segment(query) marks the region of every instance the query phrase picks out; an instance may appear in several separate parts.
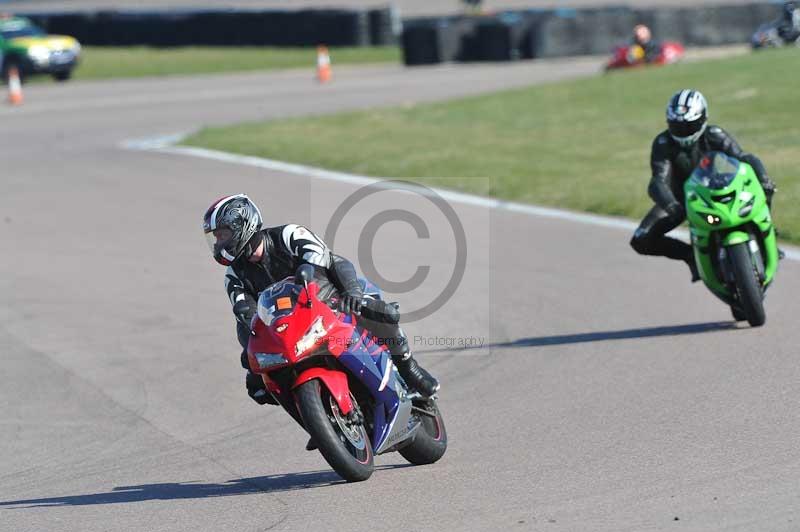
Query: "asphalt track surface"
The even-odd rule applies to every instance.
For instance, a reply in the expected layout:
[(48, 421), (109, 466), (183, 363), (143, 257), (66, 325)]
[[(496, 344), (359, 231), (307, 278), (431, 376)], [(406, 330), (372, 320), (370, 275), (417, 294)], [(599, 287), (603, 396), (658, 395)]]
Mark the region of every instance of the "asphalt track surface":
[[(84, 10), (134, 10), (210, 8), (273, 9), (332, 8), (362, 9), (381, 8), (393, 3), (402, 16), (416, 16), (447, 15), (463, 12), (463, 4), (458, 0), (401, 0), (393, 2), (386, 0), (178, 0), (141, 0), (134, 2), (127, 0), (0, 0), (0, 8), (21, 12), (67, 11)], [(609, 5), (630, 5), (639, 7), (662, 6), (696, 6), (699, 2), (690, 0), (630, 0), (623, 2), (614, 2), (607, 0), (484, 0), (483, 7), (486, 12), (501, 11), (507, 9), (524, 9), (562, 7), (595, 7)], [(701, 0), (700, 4), (705, 5), (747, 3), (752, 0)]]
[[(596, 60), (496, 66), (451, 66), (409, 71), (396, 67), (337, 69), (331, 86), (315, 86), (309, 71), (29, 86), (23, 108), (0, 107), (0, 154), (2, 160), (0, 296), (0, 531), (31, 531), (496, 530), (596, 531), (689, 530), (797, 530), (800, 517), (797, 483), (800, 472), (798, 405), (800, 394), (796, 320), (800, 265), (785, 260), (767, 300), (768, 324), (759, 330), (732, 323), (728, 311), (698, 284), (691, 285), (684, 265), (634, 255), (625, 231), (453, 204), (467, 237), (467, 264), (457, 293), (434, 315), (406, 326), (418, 356), (444, 383), (440, 401), (451, 441), (447, 455), (436, 465), (411, 468), (396, 454), (377, 457), (378, 471), (366, 483), (343, 484), (317, 453), (304, 452), (305, 434), (278, 408), (257, 406), (246, 397), (221, 269), (210, 260), (199, 225), (207, 204), (223, 194), (245, 191), (260, 203), (268, 223), (300, 222), (323, 233), (333, 210), (355, 189), (350, 185), (200, 159), (120, 148), (122, 141), (192, 130), (202, 125), (430, 100), (594, 72)], [(384, 204), (417, 213), (429, 225), (430, 239), (419, 239), (409, 226), (395, 221), (380, 228), (374, 252), (380, 274), (394, 280), (407, 278), (418, 265), (430, 265), (430, 276), (420, 288), (396, 296), (409, 311), (439, 292), (450, 276), (456, 252), (450, 227), (426, 199), (396, 192), (371, 206), (362, 203), (345, 217), (334, 249), (357, 259), (356, 240), (366, 220)], [(469, 349), (447, 348), (463, 338), (479, 344)]]

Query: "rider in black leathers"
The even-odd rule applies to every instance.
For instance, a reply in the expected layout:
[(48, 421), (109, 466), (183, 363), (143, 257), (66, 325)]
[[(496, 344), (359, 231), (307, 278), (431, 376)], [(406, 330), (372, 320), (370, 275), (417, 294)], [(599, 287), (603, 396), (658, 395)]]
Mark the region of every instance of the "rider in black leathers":
[(798, 9), (794, 1), (790, 1), (783, 4), (781, 16), (777, 23), (777, 30), (778, 34), (785, 43), (795, 43), (800, 37), (800, 9)]
[(319, 298), (325, 301), (337, 300), (342, 311), (359, 315), (359, 324), (370, 330), (377, 340), (386, 345), (400, 374), (409, 386), (428, 396), (435, 394), (439, 388), (439, 382), (420, 366), (411, 354), (406, 336), (399, 325), (400, 315), (395, 306), (375, 298), (365, 297), (354, 267), (350, 261), (331, 252), (319, 237), (303, 226), (291, 224), (261, 229), (261, 214), (246, 195), (234, 195), (215, 201), (204, 216), (204, 230), (214, 258), (221, 264), (228, 266), (225, 276), (225, 286), (237, 320), (237, 334), (243, 350), (241, 357), (242, 366), (247, 370), (246, 385), (250, 397), (260, 404), (277, 403), (267, 391), (260, 376), (250, 371), (246, 350), (250, 332), (249, 324), (257, 309), (258, 294), (272, 284), (294, 274), (301, 264), (309, 264), (315, 267), (315, 279), (320, 287)]
[(632, 44), (640, 46), (644, 53), (644, 61), (650, 63), (658, 59), (661, 53), (661, 45), (652, 38), (652, 33), (648, 26), (642, 24), (638, 24), (633, 28)]
[(707, 124), (707, 106), (705, 98), (699, 91), (684, 89), (674, 94), (667, 107), (668, 129), (660, 133), (653, 141), (651, 155), (652, 177), (647, 191), (655, 204), (636, 230), (630, 243), (635, 251), (644, 255), (658, 255), (685, 261), (691, 269), (693, 282), (699, 279), (690, 245), (680, 240), (664, 236), (679, 225), (685, 220), (683, 184), (705, 154), (711, 151), (719, 151), (752, 165), (770, 203), (776, 188), (762, 163), (755, 155), (744, 152), (734, 138), (720, 127)]

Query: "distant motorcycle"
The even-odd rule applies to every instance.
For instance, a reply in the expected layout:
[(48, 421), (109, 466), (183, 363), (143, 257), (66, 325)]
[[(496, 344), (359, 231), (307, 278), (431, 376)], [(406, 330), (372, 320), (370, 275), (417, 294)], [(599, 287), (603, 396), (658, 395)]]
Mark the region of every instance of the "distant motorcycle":
[(629, 45), (619, 46), (615, 48), (613, 55), (606, 65), (605, 70), (611, 70), (616, 69), (638, 67), (646, 65), (664, 65), (676, 63), (684, 57), (685, 53), (685, 49), (683, 45), (679, 43), (670, 41), (665, 41), (660, 44), (660, 50), (658, 56), (652, 61), (645, 61), (645, 56), (644, 49), (638, 45)]
[(791, 45), (796, 45), (800, 46), (800, 39), (796, 39), (788, 41), (781, 35), (780, 26), (780, 21), (774, 21), (760, 25), (751, 38), (751, 46), (753, 50), (768, 48), (776, 48)]
[(766, 318), (763, 303), (765, 292), (773, 280), (778, 267), (779, 257), (775, 231), (765, 193), (751, 166), (719, 152), (710, 152), (700, 163), (684, 186), (686, 211), (696, 265), (702, 279), (711, 292), (731, 307), (734, 318), (738, 321), (746, 320), (753, 327), (764, 325)]
[[(393, 365), (386, 346), (377, 343), (371, 334), (357, 324), (353, 315), (338, 312), (318, 298), (319, 286), (313, 279), (314, 268), (303, 264), (296, 274), (272, 285), (260, 294), (248, 347), (248, 362), (254, 372), (261, 374), (268, 391), (311, 436), (322, 456), (341, 477), (349, 481), (360, 481), (368, 479), (374, 470), (373, 457), (378, 454), (397, 451), (412, 464), (430, 464), (440, 459), (447, 449), (447, 438), (444, 423), (435, 398), (426, 398), (408, 388)], [(371, 301), (365, 298), (363, 314), (367, 314)]]
[(777, 47), (781, 47), (785, 44), (778, 32), (777, 25), (773, 22), (761, 24), (751, 37), (751, 46), (754, 50), (757, 49)]

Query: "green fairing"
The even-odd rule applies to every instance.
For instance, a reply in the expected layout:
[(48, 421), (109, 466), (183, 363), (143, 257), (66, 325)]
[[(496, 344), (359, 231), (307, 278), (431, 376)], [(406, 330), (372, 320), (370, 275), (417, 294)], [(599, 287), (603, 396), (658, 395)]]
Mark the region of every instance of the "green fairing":
[(721, 244), (725, 247), (729, 247), (736, 244), (749, 242), (750, 238), (750, 234), (746, 232), (740, 231), (733, 231), (724, 236)]
[[(772, 282), (778, 266), (778, 251), (775, 232), (764, 192), (751, 166), (738, 160), (738, 169), (731, 181), (722, 188), (710, 188), (701, 181), (702, 170), (698, 168), (684, 186), (687, 218), (689, 222), (694, 255), (701, 278), (710, 290), (728, 304), (734, 300), (724, 280), (719, 278), (713, 266), (712, 253), (719, 253), (718, 248), (711, 249), (712, 242), (725, 248), (755, 239), (761, 246), (755, 230), (762, 235), (765, 272), (764, 288)], [(752, 208), (741, 216), (740, 211), (752, 202)], [(716, 232), (722, 232), (721, 238), (711, 238)]]

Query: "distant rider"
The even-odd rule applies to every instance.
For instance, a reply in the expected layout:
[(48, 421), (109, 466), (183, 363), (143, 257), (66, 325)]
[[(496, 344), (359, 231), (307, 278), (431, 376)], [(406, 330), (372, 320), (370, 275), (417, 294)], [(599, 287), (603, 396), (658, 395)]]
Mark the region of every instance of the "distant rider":
[(630, 243), (635, 251), (643, 255), (658, 255), (687, 262), (691, 270), (693, 282), (699, 279), (690, 244), (664, 235), (686, 220), (683, 185), (704, 155), (711, 151), (719, 151), (736, 158), (752, 166), (766, 194), (769, 204), (776, 189), (761, 161), (753, 154), (745, 153), (733, 137), (721, 128), (707, 123), (707, 103), (701, 92), (685, 88), (675, 93), (669, 101), (666, 111), (668, 129), (659, 134), (652, 143), (651, 158), (652, 177), (648, 189), (649, 194), (655, 203), (636, 230)]
[(777, 30), (778, 34), (784, 42), (791, 44), (797, 42), (800, 37), (800, 9), (798, 9), (794, 1), (789, 1), (783, 4), (781, 16), (777, 24)]
[(660, 44), (653, 40), (651, 31), (648, 26), (641, 24), (634, 26), (631, 47), (634, 51), (638, 45), (643, 53), (640, 57), (633, 56), (631, 62), (636, 62), (643, 59), (647, 63), (653, 62), (657, 60), (661, 52), (661, 48)]
[[(291, 224), (262, 229), (262, 218), (258, 208), (246, 195), (240, 194), (221, 198), (213, 203), (204, 215), (204, 231), (214, 259), (226, 267), (225, 286), (236, 317), (238, 338), (243, 350), (241, 357), (242, 366), (247, 370), (246, 385), (249, 396), (260, 404), (277, 404), (274, 398), (268, 393), (260, 376), (250, 371), (246, 353), (251, 319), (256, 312), (259, 293), (272, 284), (294, 274), (300, 264), (311, 264), (316, 270), (315, 280), (320, 284), (320, 298), (324, 300), (338, 299), (340, 310), (360, 315), (365, 296), (354, 267), (350, 261), (332, 252), (319, 237), (303, 226)], [(412, 388), (427, 396), (433, 395), (439, 388), (439, 382), (419, 365), (410, 352), (406, 335), (399, 325), (399, 312), (390, 304), (372, 299), (364, 310), (371, 312), (369, 324), (370, 332), (388, 347), (393, 361), (404, 381)], [(373, 317), (377, 312), (380, 318)]]

